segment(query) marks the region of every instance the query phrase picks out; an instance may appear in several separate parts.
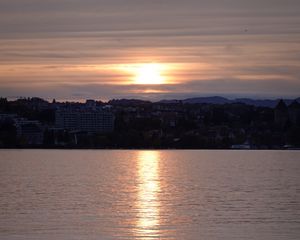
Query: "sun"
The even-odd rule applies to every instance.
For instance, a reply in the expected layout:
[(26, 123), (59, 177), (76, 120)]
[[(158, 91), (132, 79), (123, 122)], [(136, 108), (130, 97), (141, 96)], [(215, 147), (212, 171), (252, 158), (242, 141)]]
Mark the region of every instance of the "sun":
[(115, 69), (127, 73), (125, 74), (129, 77), (128, 80), (130, 81), (126, 81), (127, 84), (146, 85), (156, 85), (169, 84), (171, 83), (169, 79), (169, 73), (171, 69), (171, 65), (167, 63), (162, 63), (151, 62), (147, 63), (143, 63), (127, 64), (117, 65)]
[(164, 84), (166, 81), (165, 77), (163, 75), (164, 68), (162, 64), (152, 63), (144, 63), (146, 64), (141, 64), (135, 67), (134, 72), (133, 70), (134, 75), (134, 79), (133, 79), (135, 84), (146, 84), (144, 85), (151, 84)]

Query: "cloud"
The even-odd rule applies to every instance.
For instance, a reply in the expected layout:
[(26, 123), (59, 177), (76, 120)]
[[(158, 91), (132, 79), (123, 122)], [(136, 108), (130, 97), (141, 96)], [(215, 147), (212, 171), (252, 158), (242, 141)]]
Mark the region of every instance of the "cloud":
[[(153, 98), (215, 93), (220, 94), (245, 94), (294, 95), (299, 88), (300, 72), (298, 67), (300, 63), (300, 29), (300, 0), (211, 0), (207, 1), (191, 0), (84, 0), (12, 0), (0, 2), (0, 95), (33, 95), (39, 92), (42, 97), (61, 96), (65, 98), (88, 97), (100, 95), (109, 98), (126, 95)], [(158, 86), (153, 90), (160, 90), (146, 93), (136, 86), (127, 84), (129, 76), (123, 73), (115, 71), (114, 66), (146, 62), (160, 62), (178, 66), (167, 75), (178, 85)]]

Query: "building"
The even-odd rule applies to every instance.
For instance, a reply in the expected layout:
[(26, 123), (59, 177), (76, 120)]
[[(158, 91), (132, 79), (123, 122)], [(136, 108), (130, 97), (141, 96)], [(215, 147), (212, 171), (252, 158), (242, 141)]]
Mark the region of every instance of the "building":
[(22, 140), (22, 143), (26, 145), (39, 145), (43, 144), (44, 134), (44, 130), (40, 122), (36, 121), (28, 120), (24, 118), (18, 118), (14, 120), (16, 129), (17, 131), (17, 137)]
[(14, 119), (18, 118), (17, 114), (12, 114), (0, 113), (0, 122), (10, 121), (14, 122)]
[(297, 101), (293, 101), (288, 107), (288, 113), (290, 122), (294, 125), (298, 125), (300, 122), (300, 105)]
[(69, 130), (74, 130), (92, 133), (101, 132), (110, 132), (114, 130), (114, 115), (109, 109), (99, 108), (61, 108), (56, 111), (55, 118), (55, 123), (57, 128)]
[(29, 120), (25, 118), (20, 117), (16, 114), (0, 114), (0, 123), (7, 122), (11, 122), (14, 126), (16, 129), (16, 137), (21, 140), (21, 143), (25, 145), (39, 145), (43, 144), (44, 134), (44, 130), (42, 124), (38, 121), (33, 120)]
[(280, 100), (275, 108), (274, 112), (274, 116), (275, 124), (278, 126), (283, 127), (287, 124), (288, 120), (288, 109), (284, 101), (282, 100)]

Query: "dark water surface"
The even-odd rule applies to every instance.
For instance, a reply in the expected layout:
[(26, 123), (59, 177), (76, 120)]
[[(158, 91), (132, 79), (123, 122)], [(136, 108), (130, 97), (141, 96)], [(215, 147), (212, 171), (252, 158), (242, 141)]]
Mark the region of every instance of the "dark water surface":
[(0, 150), (0, 239), (40, 239), (94, 240), (103, 239), (162, 239), (191, 240), (206, 239), (260, 239), (264, 240), (285, 239), (300, 239), (300, 151), (141, 151), (135, 150), (129, 151), (29, 150)]

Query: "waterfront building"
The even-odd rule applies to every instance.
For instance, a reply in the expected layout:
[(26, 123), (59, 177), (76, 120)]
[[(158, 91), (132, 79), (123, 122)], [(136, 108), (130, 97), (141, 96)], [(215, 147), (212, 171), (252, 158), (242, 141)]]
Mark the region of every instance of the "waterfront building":
[(280, 100), (274, 110), (274, 117), (275, 123), (277, 126), (284, 127), (288, 121), (288, 109), (284, 101), (282, 100)]
[(289, 119), (291, 123), (292, 124), (296, 126), (297, 125), (300, 123), (300, 105), (297, 101), (293, 101), (288, 107), (288, 111)]
[(43, 144), (44, 135), (44, 131), (43, 127), (39, 121), (33, 120), (29, 120), (25, 118), (15, 118), (14, 121), (18, 138), (21, 139), (22, 143), (26, 145), (39, 145)]
[(103, 132), (110, 132), (114, 130), (114, 115), (109, 109), (99, 108), (61, 108), (56, 111), (55, 118), (55, 124), (57, 128), (69, 130), (74, 130), (92, 133)]

